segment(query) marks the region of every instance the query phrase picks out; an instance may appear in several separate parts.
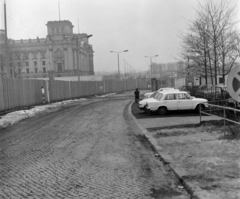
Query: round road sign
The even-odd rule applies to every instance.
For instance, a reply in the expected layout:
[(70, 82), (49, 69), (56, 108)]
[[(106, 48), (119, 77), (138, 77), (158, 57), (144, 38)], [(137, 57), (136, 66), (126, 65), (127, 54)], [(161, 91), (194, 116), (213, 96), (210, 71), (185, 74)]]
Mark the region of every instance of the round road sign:
[(237, 66), (232, 69), (231, 70), (228, 76), (227, 81), (227, 90), (232, 98), (237, 101), (240, 102), (240, 67)]

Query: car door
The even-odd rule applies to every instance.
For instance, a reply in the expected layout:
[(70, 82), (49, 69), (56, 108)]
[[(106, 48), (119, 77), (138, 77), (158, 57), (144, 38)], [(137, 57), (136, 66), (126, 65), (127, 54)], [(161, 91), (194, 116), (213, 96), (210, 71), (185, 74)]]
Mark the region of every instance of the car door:
[(177, 96), (177, 106), (178, 110), (188, 110), (193, 109), (193, 102), (190, 96), (185, 93), (180, 93), (176, 94)]
[(167, 107), (168, 110), (175, 110), (179, 109), (177, 107), (177, 103), (176, 94), (172, 93), (169, 93), (168, 95), (167, 93), (163, 101), (163, 105)]

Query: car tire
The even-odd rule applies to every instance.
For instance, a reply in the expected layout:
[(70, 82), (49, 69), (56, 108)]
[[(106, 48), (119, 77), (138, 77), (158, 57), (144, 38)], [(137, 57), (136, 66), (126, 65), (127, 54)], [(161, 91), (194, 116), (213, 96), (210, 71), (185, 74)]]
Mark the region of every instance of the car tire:
[(196, 109), (195, 109), (199, 114), (200, 110), (200, 106), (201, 106), (201, 110), (202, 112), (205, 108), (205, 106), (203, 104), (199, 105), (201, 104), (197, 105)]
[(159, 107), (158, 110), (158, 114), (161, 115), (165, 115), (167, 112), (168, 111), (166, 107)]

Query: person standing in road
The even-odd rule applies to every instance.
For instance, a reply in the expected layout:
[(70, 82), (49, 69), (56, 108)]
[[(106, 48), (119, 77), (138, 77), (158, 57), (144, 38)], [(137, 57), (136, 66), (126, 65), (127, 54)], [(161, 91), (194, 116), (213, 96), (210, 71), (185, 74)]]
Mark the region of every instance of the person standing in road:
[(135, 102), (138, 103), (139, 99), (139, 95), (140, 93), (138, 89), (137, 87), (134, 93), (135, 97)]

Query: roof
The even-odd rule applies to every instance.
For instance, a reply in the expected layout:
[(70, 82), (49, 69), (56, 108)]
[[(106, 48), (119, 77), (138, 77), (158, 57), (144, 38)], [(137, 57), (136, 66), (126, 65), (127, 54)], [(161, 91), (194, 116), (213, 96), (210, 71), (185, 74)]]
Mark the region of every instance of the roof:
[(74, 27), (70, 21), (68, 20), (60, 20), (56, 21), (48, 21), (46, 25), (49, 26), (47, 25), (60, 24), (68, 24), (72, 26), (73, 27)]
[(23, 43), (21, 44), (34, 43), (45, 43), (46, 41), (46, 39), (44, 38), (38, 38), (34, 39), (27, 39), (13, 40), (14, 39), (9, 40), (9, 44), (20, 44)]

